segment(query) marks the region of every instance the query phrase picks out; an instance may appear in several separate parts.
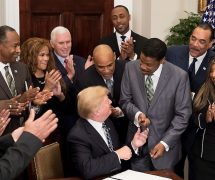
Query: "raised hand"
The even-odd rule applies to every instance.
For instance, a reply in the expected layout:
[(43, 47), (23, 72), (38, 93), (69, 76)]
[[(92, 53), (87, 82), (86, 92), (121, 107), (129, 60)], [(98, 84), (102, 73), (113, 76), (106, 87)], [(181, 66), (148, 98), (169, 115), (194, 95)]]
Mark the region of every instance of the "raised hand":
[(51, 110), (46, 111), (41, 117), (35, 120), (34, 121), (35, 116), (35, 112), (32, 108), (28, 119), (25, 123), (24, 130), (25, 131), (29, 132), (37, 137), (42, 141), (43, 141), (48, 137), (50, 133), (54, 131), (57, 127), (58, 118), (56, 116)]
[(75, 72), (74, 65), (75, 65), (73, 61), (73, 55), (69, 55), (66, 59), (67, 59), (67, 64), (66, 62), (65, 67), (66, 69), (68, 74), (67, 75), (70, 80), (72, 80), (73, 76), (74, 78)]
[(48, 100), (52, 98), (53, 94), (53, 92), (51, 92), (48, 90), (44, 90), (38, 93), (37, 94), (35, 97), (34, 101), (32, 102), (36, 105), (41, 105), (46, 104)]
[(53, 91), (54, 88), (57, 82), (59, 82), (62, 77), (61, 74), (59, 70), (54, 70), (54, 69), (49, 72), (46, 72), (45, 79), (45, 85), (44, 89), (46, 90)]
[(65, 98), (65, 96), (63, 92), (62, 91), (60, 82), (58, 82), (55, 84), (55, 88), (54, 86), (52, 93), (53, 91), (53, 95), (57, 97), (59, 100), (59, 101), (63, 101)]
[(27, 103), (19, 103), (18, 100), (19, 99), (21, 95), (19, 95), (9, 100), (0, 100), (0, 110), (7, 109), (5, 110), (9, 110), (10, 114), (13, 115), (19, 115), (26, 109), (27, 105)]
[(85, 63), (85, 69), (87, 69), (89, 67), (94, 64), (94, 62), (91, 56), (92, 55), (88, 55), (88, 57)]
[(130, 39), (124, 42), (125, 41), (122, 41), (121, 46), (121, 52), (120, 59), (125, 60), (127, 58), (131, 58), (132, 60), (135, 55), (134, 49), (134, 45), (133, 43), (134, 41), (132, 36)]
[(209, 123), (211, 123), (214, 119), (215, 121), (215, 104), (213, 103), (210, 105), (209, 105), (206, 115), (206, 122)]
[(142, 132), (141, 133), (140, 129), (139, 127), (133, 138), (132, 143), (133, 147), (135, 150), (140, 147), (144, 145), (145, 144), (148, 137), (148, 134), (149, 130), (147, 129)]
[(23, 93), (20, 97), (16, 99), (19, 103), (25, 103), (33, 101), (38, 93), (39, 93), (40, 88), (39, 87), (33, 88), (31, 85), (28, 90)]

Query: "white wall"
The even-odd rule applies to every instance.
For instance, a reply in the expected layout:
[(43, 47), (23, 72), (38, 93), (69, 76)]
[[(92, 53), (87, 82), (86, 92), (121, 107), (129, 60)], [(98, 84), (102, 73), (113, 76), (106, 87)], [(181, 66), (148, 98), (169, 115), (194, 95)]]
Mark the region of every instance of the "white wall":
[(180, 18), (183, 18), (187, 16), (187, 15), (184, 11), (197, 13), (198, 1), (199, 0), (132, 0), (123, 0), (115, 0), (115, 5), (121, 4), (126, 5), (129, 9), (130, 13), (132, 17), (131, 23), (131, 28), (136, 32), (146, 37), (157, 37), (163, 40), (165, 40), (165, 39), (169, 32), (169, 28), (173, 26), (178, 23)]
[(3, 25), (7, 25), (13, 27), (19, 34), (19, 0), (0, 0), (0, 26)]
[[(188, 15), (184, 11), (192, 12), (196, 13), (198, 5), (198, 0), (114, 0), (114, 6), (121, 4), (125, 5), (129, 9), (131, 16), (131, 20), (130, 25), (131, 29), (140, 34), (146, 37), (157, 37), (164, 40), (169, 32), (169, 28), (178, 23), (180, 18), (183, 18)], [(0, 0), (0, 25), (6, 24), (16, 29), (19, 34), (19, 0)]]

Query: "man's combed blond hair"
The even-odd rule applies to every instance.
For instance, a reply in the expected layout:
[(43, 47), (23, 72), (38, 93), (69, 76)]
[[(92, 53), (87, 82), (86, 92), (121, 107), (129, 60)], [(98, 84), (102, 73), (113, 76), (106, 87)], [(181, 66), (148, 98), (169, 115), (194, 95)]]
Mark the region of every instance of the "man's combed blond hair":
[(90, 117), (92, 113), (94, 113), (101, 103), (106, 95), (108, 94), (108, 89), (102, 86), (93, 86), (85, 89), (80, 92), (77, 97), (78, 101), (77, 106), (78, 112), (80, 116), (81, 117), (85, 119), (91, 118)]

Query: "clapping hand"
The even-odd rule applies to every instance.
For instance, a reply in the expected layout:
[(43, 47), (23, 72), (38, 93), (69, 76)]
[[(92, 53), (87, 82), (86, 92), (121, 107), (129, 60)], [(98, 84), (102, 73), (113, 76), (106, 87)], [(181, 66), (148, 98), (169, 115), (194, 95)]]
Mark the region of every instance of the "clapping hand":
[(53, 91), (53, 90), (55, 87), (57, 82), (59, 82), (62, 77), (60, 71), (58, 70), (54, 70), (54, 69), (49, 72), (46, 72), (45, 79), (45, 85), (44, 89), (46, 90)]
[(68, 74), (67, 75), (70, 80), (72, 80), (72, 78), (73, 78), (75, 74), (75, 70), (74, 67), (75, 65), (73, 61), (73, 55), (69, 55), (66, 59), (67, 59), (67, 64), (66, 62), (65, 69), (66, 69)]
[(88, 57), (85, 63), (85, 69), (86, 69), (92, 65), (94, 64), (93, 57), (92, 59), (91, 55), (88, 55)]
[(121, 52), (120, 59), (125, 60), (127, 58), (133, 59), (134, 55), (135, 57), (134, 47), (134, 43), (133, 43), (134, 41), (132, 36), (130, 39), (126, 41), (127, 42), (122, 41), (121, 46)]
[(215, 104), (213, 103), (210, 105), (209, 105), (206, 115), (206, 122), (209, 123), (211, 123), (214, 119), (215, 121)]

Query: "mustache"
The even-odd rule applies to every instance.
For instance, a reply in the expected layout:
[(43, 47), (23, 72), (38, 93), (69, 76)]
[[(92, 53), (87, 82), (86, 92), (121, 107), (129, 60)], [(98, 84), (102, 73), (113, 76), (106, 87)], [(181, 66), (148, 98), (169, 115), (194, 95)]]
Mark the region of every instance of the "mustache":
[(190, 47), (190, 50), (198, 51), (200, 50), (194, 47)]

